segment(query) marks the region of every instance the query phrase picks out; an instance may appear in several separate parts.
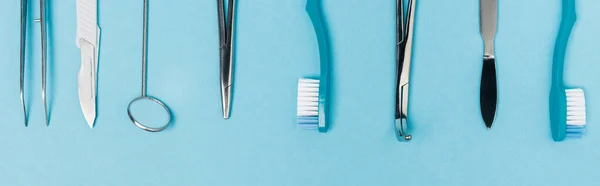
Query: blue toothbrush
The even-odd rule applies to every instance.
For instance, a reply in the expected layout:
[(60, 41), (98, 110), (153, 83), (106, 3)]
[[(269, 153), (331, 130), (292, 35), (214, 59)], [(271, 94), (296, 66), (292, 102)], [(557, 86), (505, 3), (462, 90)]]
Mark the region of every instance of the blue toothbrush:
[(576, 13), (575, 0), (562, 0), (562, 18), (555, 45), (552, 69), (552, 83), (550, 93), (550, 113), (552, 136), (555, 141), (562, 141), (566, 138), (578, 138), (582, 137), (586, 130), (585, 126), (586, 122), (586, 114), (585, 97), (583, 89), (578, 88), (574, 89), (566, 89), (564, 82), (564, 71), (565, 57), (568, 41), (577, 18)]
[(306, 10), (311, 20), (317, 37), (320, 59), (320, 75), (319, 79), (303, 78), (299, 78), (298, 89), (297, 117), (297, 124), (300, 129), (318, 129), (319, 132), (327, 132), (329, 126), (326, 118), (328, 111), (327, 101), (329, 81), (329, 67), (330, 55), (328, 34), (322, 14), (322, 4), (321, 0), (307, 0), (306, 6)]

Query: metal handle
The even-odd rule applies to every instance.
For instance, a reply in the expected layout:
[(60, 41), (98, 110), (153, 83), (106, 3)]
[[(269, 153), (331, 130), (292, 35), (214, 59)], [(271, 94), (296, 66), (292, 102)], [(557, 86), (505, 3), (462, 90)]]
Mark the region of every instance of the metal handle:
[(148, 22), (148, 8), (149, 10), (148, 0), (144, 0), (143, 3), (144, 8), (143, 9), (143, 31), (142, 60), (142, 84), (141, 97), (146, 97), (147, 83), (147, 48), (148, 42), (147, 44)]
[(485, 56), (494, 56), (494, 42), (495, 36), (497, 29), (498, 5), (497, 0), (480, 0), (480, 29), (484, 42)]

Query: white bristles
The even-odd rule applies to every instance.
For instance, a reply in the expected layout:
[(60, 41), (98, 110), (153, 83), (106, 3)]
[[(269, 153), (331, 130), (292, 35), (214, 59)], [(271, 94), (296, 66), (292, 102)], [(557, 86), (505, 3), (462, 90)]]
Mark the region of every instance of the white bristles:
[(299, 78), (298, 89), (297, 116), (307, 116), (311, 117), (314, 116), (318, 116), (318, 102), (319, 80)]
[(319, 119), (318, 117), (319, 113), (319, 80), (301, 78), (298, 83), (297, 112), (297, 124), (298, 128), (303, 129), (311, 130), (318, 129)]
[(301, 78), (299, 79), (299, 83), (309, 83), (313, 85), (317, 85), (315, 86), (318, 87), (319, 80), (315, 79)]
[(586, 123), (586, 112), (585, 95), (583, 90), (581, 89), (568, 89), (564, 92), (566, 92), (567, 100), (567, 125), (578, 126), (584, 126)]

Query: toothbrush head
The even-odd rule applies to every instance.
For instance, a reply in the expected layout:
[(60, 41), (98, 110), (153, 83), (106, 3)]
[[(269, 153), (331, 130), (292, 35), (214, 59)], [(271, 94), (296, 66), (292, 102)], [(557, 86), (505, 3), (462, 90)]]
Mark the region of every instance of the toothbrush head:
[(297, 107), (297, 127), (301, 129), (308, 129), (313, 130), (319, 128), (319, 80), (313, 79), (304, 78), (300, 78), (298, 84)]
[(568, 89), (565, 91), (566, 95), (566, 138), (581, 138), (586, 131), (585, 124), (586, 126), (586, 112), (585, 95), (583, 89)]

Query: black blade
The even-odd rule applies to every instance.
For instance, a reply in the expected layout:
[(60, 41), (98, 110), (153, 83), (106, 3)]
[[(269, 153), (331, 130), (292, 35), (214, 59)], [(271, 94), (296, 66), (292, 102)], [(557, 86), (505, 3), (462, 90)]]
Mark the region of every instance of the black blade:
[(494, 58), (487, 58), (489, 59), (484, 59), (481, 82), (480, 99), (481, 114), (487, 128), (489, 129), (491, 128), (495, 118), (497, 102), (497, 94), (496, 67)]

